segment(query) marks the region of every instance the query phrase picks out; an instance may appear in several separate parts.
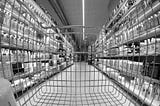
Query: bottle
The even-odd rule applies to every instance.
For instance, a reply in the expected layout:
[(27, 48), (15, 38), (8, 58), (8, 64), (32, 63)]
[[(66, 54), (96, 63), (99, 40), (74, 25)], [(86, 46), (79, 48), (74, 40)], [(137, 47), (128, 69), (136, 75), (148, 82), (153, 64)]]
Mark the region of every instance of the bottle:
[(150, 19), (150, 26), (151, 28), (155, 27), (155, 22), (154, 24), (155, 21), (154, 16), (151, 16)]
[(28, 26), (24, 26), (24, 34), (28, 36), (29, 32), (29, 27)]
[(157, 12), (158, 23), (160, 24), (160, 11)]
[(13, 50), (10, 50), (10, 61), (13, 62), (14, 62), (14, 57)]
[(19, 35), (17, 35), (17, 45), (15, 46), (20, 47), (21, 47), (21, 40), (19, 39), (21, 39)]
[(144, 97), (148, 96), (148, 92), (147, 92), (149, 87), (149, 83), (145, 81), (143, 82), (145, 83), (143, 83), (141, 92), (143, 96), (146, 96)]
[(29, 22), (31, 17), (30, 14), (27, 14), (26, 18)]
[(12, 50), (13, 58), (13, 62), (16, 62), (16, 57), (17, 59), (16, 55), (17, 57), (16, 52), (15, 50)]
[(149, 85), (148, 96), (151, 100), (153, 97), (152, 98), (153, 92), (153, 84), (151, 84)]
[(157, 83), (155, 86), (155, 99), (156, 101), (160, 101), (160, 87)]
[(149, 41), (148, 48), (148, 54), (154, 54), (156, 49), (156, 43), (155, 45), (156, 41), (155, 38), (153, 38), (149, 39), (150, 43)]
[(9, 62), (10, 61), (10, 57), (9, 52), (11, 50), (7, 49), (6, 50), (6, 61)]
[(158, 26), (159, 23), (158, 18), (158, 14), (154, 14), (154, 23), (155, 27)]
[(9, 33), (3, 33), (3, 39), (2, 37), (3, 41), (2, 41), (5, 45), (9, 45), (10, 38), (8, 34)]
[(143, 30), (146, 31), (147, 29), (147, 24), (148, 22), (146, 18), (143, 22)]
[(21, 26), (22, 22), (18, 22), (18, 33), (22, 34), (21, 31)]
[(29, 49), (32, 50), (33, 48), (33, 40), (30, 39), (29, 42)]
[(17, 53), (18, 57), (17, 55), (18, 59), (18, 62), (22, 62), (22, 52), (19, 50), (17, 50)]
[(144, 43), (144, 54), (147, 55), (148, 53), (148, 48), (147, 43), (148, 45), (148, 40), (145, 40)]
[(10, 35), (10, 45), (14, 45), (15, 41), (14, 43), (14, 35)]
[(138, 78), (137, 77), (136, 81), (138, 85), (137, 86), (138, 90), (142, 91), (140, 90), (142, 90), (143, 80)]
[(22, 21), (20, 27), (20, 31), (23, 35), (25, 33), (23, 32), (24, 30), (24, 23)]
[(26, 37), (24, 40), (24, 45), (25, 49), (28, 49), (28, 39)]
[(160, 52), (160, 38), (156, 38), (155, 42), (156, 44), (156, 48), (155, 46), (156, 52), (158, 55)]
[(5, 11), (5, 15), (3, 21), (3, 25), (8, 28), (9, 28), (10, 24), (11, 14), (10, 12), (3, 10)]
[(2, 59), (2, 63), (5, 63), (6, 61), (6, 56), (5, 49), (3, 47), (1, 50)]
[(17, 20), (13, 18), (11, 21), (11, 29), (15, 31), (17, 31), (17, 27), (18, 21)]
[(151, 18), (153, 17), (151, 17), (147, 19), (147, 30), (151, 29), (152, 28), (151, 23)]
[(28, 62), (30, 59), (30, 51), (25, 51), (24, 58), (24, 60)]

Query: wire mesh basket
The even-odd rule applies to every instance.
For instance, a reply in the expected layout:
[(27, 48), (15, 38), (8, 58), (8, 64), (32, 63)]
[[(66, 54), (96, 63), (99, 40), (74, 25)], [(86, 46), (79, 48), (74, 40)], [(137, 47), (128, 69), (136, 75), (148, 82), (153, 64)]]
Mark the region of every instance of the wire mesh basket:
[(68, 37), (63, 37), (65, 36), (51, 19), (46, 15), (50, 15), (43, 11), (33, 0), (0, 0), (0, 29), (1, 33), (0, 40), (1, 45), (0, 46), (1, 53), (0, 58), (0, 76), (11, 81), (12, 90), (16, 99), (18, 106), (140, 106), (159, 106), (160, 102), (159, 69), (160, 69), (159, 60), (159, 36), (160, 2), (157, 0), (121, 0), (120, 5), (112, 18), (101, 32), (99, 37), (93, 45), (89, 46), (87, 45), (86, 41), (80, 41), (80, 48), (84, 48), (79, 52), (75, 52), (72, 39)]
[(92, 66), (87, 66), (89, 65), (83, 62), (78, 62), (80, 63), (76, 63), (62, 72), (51, 78), (41, 85), (35, 88), (18, 101), (20, 104), (20, 106), (23, 105), (32, 106), (41, 106), (39, 105), (46, 106), (44, 105), (53, 106), (83, 106), (81, 105), (88, 106), (94, 106), (92, 105), (99, 106), (111, 106), (109, 105), (116, 106), (126, 106), (131, 105), (129, 106), (133, 106), (136, 104), (132, 101), (131, 103), (131, 98), (129, 99), (120, 88), (117, 88), (107, 77), (102, 74)]

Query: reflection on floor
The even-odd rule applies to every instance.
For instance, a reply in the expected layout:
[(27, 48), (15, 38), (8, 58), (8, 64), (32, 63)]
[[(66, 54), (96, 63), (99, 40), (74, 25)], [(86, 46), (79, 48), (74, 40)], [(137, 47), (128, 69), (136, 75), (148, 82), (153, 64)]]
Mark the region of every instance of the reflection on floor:
[[(30, 92), (20, 100), (19, 100), (18, 104), (20, 105), (25, 104), (25, 106), (134, 106), (134, 104), (129, 100), (127, 98), (123, 93), (123, 92), (116, 87), (108, 78), (99, 72), (94, 67), (87, 64), (88, 63), (77, 62), (69, 68), (58, 74), (44, 83), (40, 86), (36, 88), (31, 92)], [(24, 101), (29, 100), (26, 102)]]

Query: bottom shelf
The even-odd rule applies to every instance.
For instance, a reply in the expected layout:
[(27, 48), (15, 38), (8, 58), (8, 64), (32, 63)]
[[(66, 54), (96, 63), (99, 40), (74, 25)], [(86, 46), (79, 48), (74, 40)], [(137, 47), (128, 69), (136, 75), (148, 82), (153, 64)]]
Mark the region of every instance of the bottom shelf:
[[(54, 76), (60, 72), (73, 65), (73, 62), (72, 64), (64, 65), (63, 68), (59, 68), (59, 70), (60, 71), (55, 71), (58, 70), (58, 67), (60, 67), (60, 66), (51, 68), (53, 73), (47, 74), (47, 76), (44, 72), (45, 76), (44, 74), (43, 77), (38, 75), (37, 74), (36, 79), (34, 75), (32, 79), (28, 78), (26, 79), (28, 80), (23, 79), (23, 84), (21, 83), (16, 85), (12, 84), (12, 86), (15, 98), (16, 98), (16, 100), (20, 99), (24, 94), (25, 96), (25, 92), (26, 93), (33, 88), (35, 88), (35, 87), (40, 85), (41, 84), (45, 81), (49, 79)], [(17, 80), (20, 82), (22, 82), (22, 79)], [(54, 72), (53, 70), (54, 68), (55, 70)]]
[(116, 70), (115, 70), (112, 68), (106, 68), (105, 71), (103, 65), (99, 66), (94, 66), (101, 71), (101, 72), (106, 74), (125, 90), (129, 93), (131, 93), (131, 95), (135, 96), (137, 100), (140, 100), (141, 102), (150, 106), (160, 106), (160, 88), (156, 88), (159, 90), (157, 90), (157, 94), (153, 96), (153, 88), (151, 88), (151, 84), (149, 82), (149, 86), (148, 84), (142, 84), (144, 83), (138, 84), (137, 84), (132, 80), (129, 81), (128, 79), (120, 75), (120, 73)]

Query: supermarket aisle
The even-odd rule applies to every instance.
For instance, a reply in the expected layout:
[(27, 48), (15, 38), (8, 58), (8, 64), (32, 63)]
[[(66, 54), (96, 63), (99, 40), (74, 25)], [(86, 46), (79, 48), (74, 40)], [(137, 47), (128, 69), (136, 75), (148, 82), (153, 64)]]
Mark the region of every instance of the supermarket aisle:
[(58, 74), (31, 92), (19, 101), (22, 105), (28, 98), (32, 98), (26, 103), (29, 106), (35, 105), (36, 106), (107, 106), (133, 106), (133, 105), (122, 93), (118, 88), (113, 88), (116, 86), (107, 79), (107, 78), (92, 66), (91, 66), (86, 63), (81, 63), (76, 63), (69, 68)]

